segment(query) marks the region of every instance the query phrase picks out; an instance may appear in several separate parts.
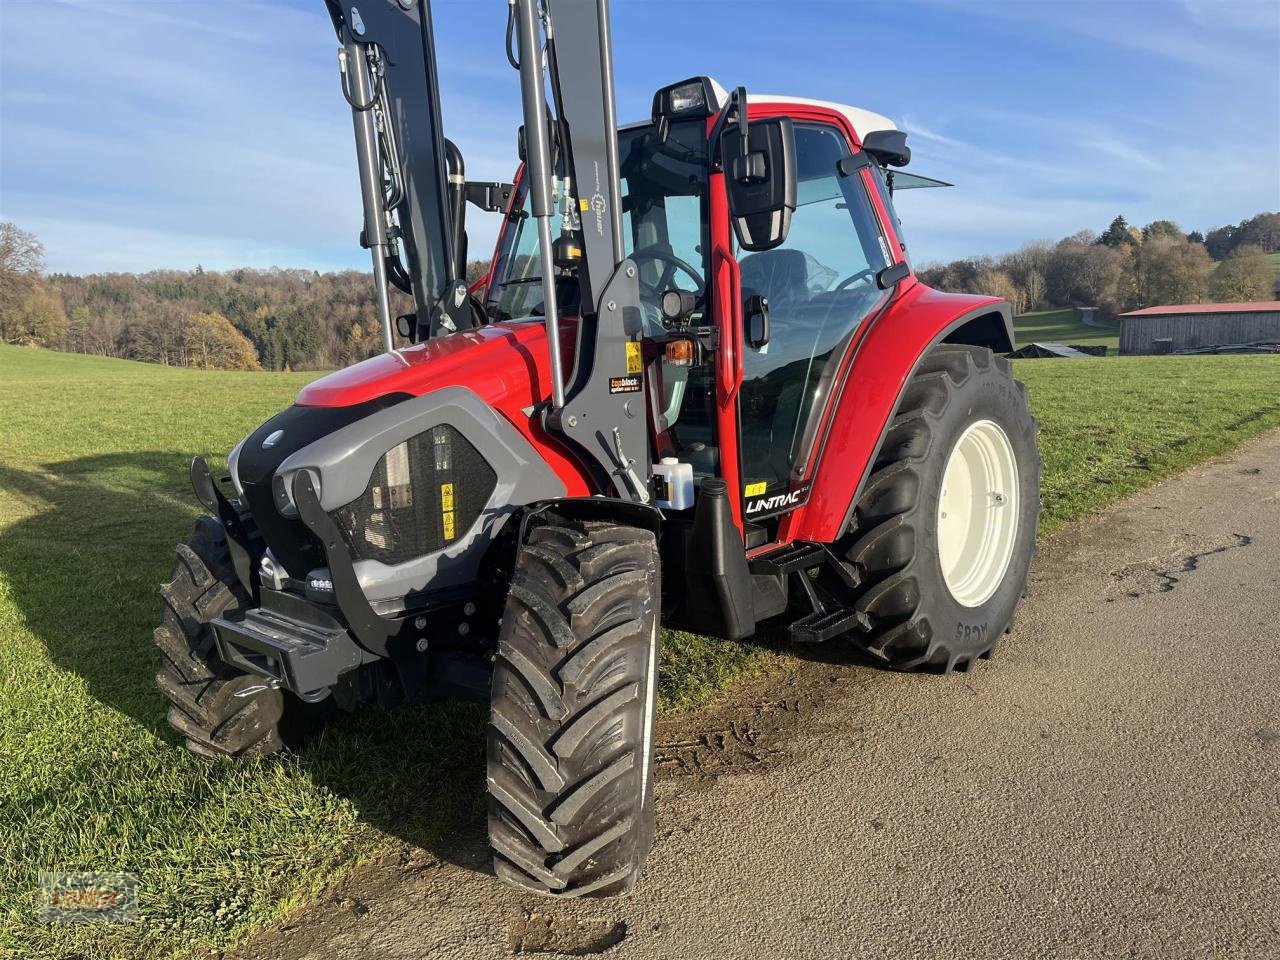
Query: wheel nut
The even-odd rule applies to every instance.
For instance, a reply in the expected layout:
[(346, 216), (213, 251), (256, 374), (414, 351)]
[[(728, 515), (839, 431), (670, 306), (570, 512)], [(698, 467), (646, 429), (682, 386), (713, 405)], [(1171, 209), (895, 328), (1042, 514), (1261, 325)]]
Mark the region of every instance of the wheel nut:
[(416, 650), (420, 653), (425, 653), (428, 648), (428, 639), (424, 637), (418, 639), (416, 642)]

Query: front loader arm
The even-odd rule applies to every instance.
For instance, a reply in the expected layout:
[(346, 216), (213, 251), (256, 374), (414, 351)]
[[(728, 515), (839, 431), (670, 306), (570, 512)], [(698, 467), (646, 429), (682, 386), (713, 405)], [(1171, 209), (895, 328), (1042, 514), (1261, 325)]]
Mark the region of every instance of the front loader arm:
[[(620, 179), (608, 0), (541, 0), (511, 0), (514, 25), (517, 29), (525, 128), (526, 168), (532, 212), (538, 224), (546, 317), (552, 364), (552, 404), (544, 416), (547, 427), (574, 442), (590, 456), (622, 498), (644, 504), (651, 500), (648, 481), (650, 454), (641, 347), (642, 325), (638, 275), (635, 264), (624, 258)], [(580, 238), (584, 254), (576, 267), (581, 302), (575, 368), (566, 382), (559, 355), (559, 322), (551, 241), (555, 168), (551, 151), (554, 133), (558, 133), (564, 168), (581, 223)], [(544, 35), (550, 83), (558, 112), (554, 131), (548, 123), (541, 39)]]
[[(418, 329), (438, 328), (442, 314), (456, 327), (464, 314), (465, 292), (460, 300), (453, 295), (464, 270), (457, 260), (465, 254), (456, 248), (446, 160), (449, 145), (443, 137), (430, 0), (325, 0), (341, 46), (340, 55), (344, 93), (352, 109), (364, 209), (362, 244), (371, 250), (386, 349), (394, 349), (387, 283), (406, 280), (413, 296)], [(401, 243), (405, 253), (405, 277), (397, 277)]]

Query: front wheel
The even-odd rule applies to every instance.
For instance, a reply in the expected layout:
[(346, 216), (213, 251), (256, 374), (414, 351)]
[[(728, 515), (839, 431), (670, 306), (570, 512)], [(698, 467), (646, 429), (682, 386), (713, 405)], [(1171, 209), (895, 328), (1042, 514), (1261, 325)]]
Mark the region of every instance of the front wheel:
[(853, 605), (870, 618), (872, 632), (854, 639), (883, 663), (897, 669), (966, 670), (975, 659), (988, 657), (1009, 625), (1026, 586), (1039, 512), (1040, 463), (1036, 445), (1036, 423), (1028, 408), (1025, 387), (1013, 378), (1009, 362), (984, 348), (948, 344), (931, 350), (911, 379), (854, 512), (853, 526), (838, 545), (858, 582)]
[(519, 554), (503, 618), (493, 678), (487, 753), (487, 780), (490, 799), (489, 836), (497, 875), (520, 888), (555, 896), (606, 896), (624, 893), (634, 885), (650, 847), (654, 831), (652, 758), (660, 584), (657, 544), (652, 532), (618, 524), (599, 522), (558, 522), (533, 528)]
[(190, 543), (179, 545), (170, 581), (160, 587), (163, 600), (161, 625), (154, 631), (154, 639), (162, 654), (156, 684), (168, 702), (168, 721), (193, 753), (208, 757), (242, 756), (278, 752), (283, 746), (287, 702), (282, 691), (268, 688), (261, 679), (232, 668), (218, 658), (211, 620), (246, 607), (250, 601), (233, 572), (225, 531), (216, 517), (199, 516)]

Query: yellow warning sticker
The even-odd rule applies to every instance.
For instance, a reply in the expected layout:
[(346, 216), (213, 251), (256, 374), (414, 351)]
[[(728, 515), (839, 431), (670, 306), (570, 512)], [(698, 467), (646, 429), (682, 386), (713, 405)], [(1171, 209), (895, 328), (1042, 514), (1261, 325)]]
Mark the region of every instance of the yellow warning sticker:
[(626, 372), (629, 374), (637, 374), (643, 372), (641, 343), (630, 341), (626, 343)]
[(451, 540), (455, 537), (454, 498), (454, 486), (452, 482), (441, 483), (440, 490), (443, 533), (445, 540)]
[(745, 496), (750, 497), (762, 495), (767, 491), (767, 482), (748, 483), (745, 488)]
[(580, 208), (580, 212), (588, 212), (590, 208), (590, 203), (588, 199), (580, 199), (579, 202)]

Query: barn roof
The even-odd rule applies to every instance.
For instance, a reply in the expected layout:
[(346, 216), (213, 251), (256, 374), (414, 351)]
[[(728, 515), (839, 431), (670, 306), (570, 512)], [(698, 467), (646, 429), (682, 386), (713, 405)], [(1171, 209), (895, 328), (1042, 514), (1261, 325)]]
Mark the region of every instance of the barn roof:
[(1089, 357), (1087, 353), (1073, 347), (1059, 343), (1049, 342), (1032, 342), (1008, 354), (1011, 359), (1047, 358), (1056, 357), (1065, 358), (1078, 358)]
[(1120, 315), (1121, 318), (1168, 315), (1199, 314), (1262, 313), (1280, 313), (1280, 301), (1254, 301), (1248, 302), (1172, 305), (1155, 306), (1128, 312)]

